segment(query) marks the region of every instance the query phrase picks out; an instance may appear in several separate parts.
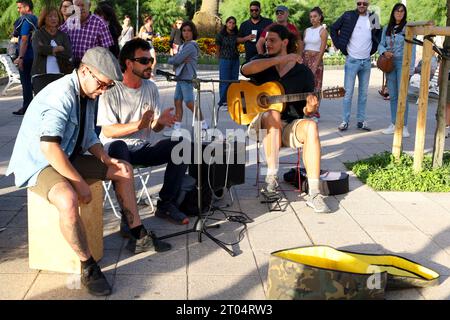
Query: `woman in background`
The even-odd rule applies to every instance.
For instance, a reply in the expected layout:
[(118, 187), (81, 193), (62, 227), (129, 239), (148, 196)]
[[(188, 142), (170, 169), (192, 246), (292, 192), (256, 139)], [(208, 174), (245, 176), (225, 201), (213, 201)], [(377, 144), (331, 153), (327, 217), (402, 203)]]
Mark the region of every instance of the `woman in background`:
[(65, 21), (71, 16), (75, 13), (74, 12), (73, 4), (72, 0), (63, 0), (60, 4), (59, 11)]
[(124, 17), (121, 34), (119, 38), (119, 44), (120, 50), (124, 45), (124, 44), (134, 38), (134, 30), (132, 26), (131, 25), (131, 19), (129, 15), (125, 15)]
[[(382, 37), (378, 47), (378, 51), (380, 55), (384, 54), (387, 58), (393, 58), (394, 66), (394, 70), (386, 74), (387, 80), (387, 84), (390, 100), (391, 122), (390, 126), (381, 132), (384, 134), (393, 134), (395, 130), (395, 126), (397, 111), (398, 98), (400, 86), (402, 69), (405, 34), (405, 26), (407, 22), (407, 11), (406, 6), (401, 3), (397, 3), (393, 7), (388, 25), (383, 28)], [(406, 100), (406, 107), (404, 116), (403, 137), (410, 137), (407, 126), (409, 106)], [(414, 74), (415, 56), (415, 46), (413, 46), (412, 60), (409, 72), (410, 76)]]
[(114, 42), (114, 45), (109, 48), (109, 49), (113, 54), (118, 59), (120, 50), (119, 45), (119, 37), (122, 31), (122, 27), (118, 21), (117, 17), (113, 8), (106, 3), (102, 2), (98, 4), (98, 5), (94, 12), (97, 16), (101, 17), (108, 27)]
[[(220, 80), (238, 80), (239, 74), (239, 55), (237, 39), (238, 35), (238, 29), (236, 25), (237, 22), (235, 17), (231, 16), (226, 19), (226, 22), (221, 31), (216, 37), (216, 55), (219, 60), (219, 74)], [(219, 87), (220, 97), (219, 104), (218, 102), (219, 108), (223, 106), (227, 107), (227, 90), (229, 86), (229, 83), (220, 83)]]
[[(314, 75), (315, 83), (315, 90), (318, 91), (322, 90), (323, 73), (324, 69), (323, 60), (323, 56), (327, 46), (328, 33), (326, 29), (322, 24), (324, 20), (324, 16), (320, 7), (314, 7), (309, 13), (310, 21), (312, 26), (306, 29), (304, 33), (304, 41), (303, 60), (304, 64), (310, 68)], [(311, 117), (320, 118), (320, 113), (318, 112)]]
[(71, 61), (72, 53), (71, 43), (67, 34), (58, 30), (63, 20), (57, 7), (44, 7), (41, 11), (38, 21), (38, 30), (33, 33), (32, 44), (34, 56), (31, 74), (32, 76), (40, 74), (59, 74), (57, 73), (67, 74), (72, 72), (73, 68)]
[(182, 44), (181, 37), (181, 32), (180, 28), (183, 22), (181, 19), (177, 19), (173, 26), (171, 31), (169, 43), (170, 47), (170, 55), (172, 56), (177, 54), (179, 46)]

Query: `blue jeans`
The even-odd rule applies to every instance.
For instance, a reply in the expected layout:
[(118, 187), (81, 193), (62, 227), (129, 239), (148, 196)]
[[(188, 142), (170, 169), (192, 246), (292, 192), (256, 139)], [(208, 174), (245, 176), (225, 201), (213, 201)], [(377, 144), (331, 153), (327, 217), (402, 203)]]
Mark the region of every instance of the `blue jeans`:
[(194, 88), (192, 83), (187, 81), (181, 81), (177, 82), (174, 96), (174, 100), (179, 100), (183, 101), (186, 105), (191, 102), (194, 102)]
[(168, 163), (164, 175), (164, 180), (162, 188), (159, 193), (160, 201), (158, 201), (158, 207), (166, 205), (169, 203), (175, 203), (187, 168), (187, 164), (174, 164), (171, 158), (172, 149), (180, 142), (176, 141), (172, 141), (169, 139), (164, 139), (153, 145), (147, 144), (137, 150), (130, 150), (124, 141), (120, 140), (112, 142), (109, 148), (109, 155), (114, 158), (121, 159), (126, 161), (133, 165), (148, 166), (157, 166)]
[[(239, 59), (219, 59), (219, 80), (238, 80), (239, 74)], [(220, 83), (219, 88), (220, 95), (219, 106), (227, 102), (227, 90), (230, 83)]]
[(33, 62), (33, 60), (28, 59), (24, 59), (23, 64), (23, 70), (19, 70), (21, 85), (22, 83), (23, 97), (23, 103), (22, 108), (26, 110), (31, 102), (33, 98), (32, 84), (31, 77), (31, 70)]
[(358, 77), (358, 94), (357, 117), (357, 122), (364, 122), (366, 117), (365, 113), (367, 102), (367, 97), (371, 68), (371, 63), (370, 58), (364, 59), (357, 59), (347, 56), (345, 67), (345, 74), (344, 87), (346, 91), (343, 103), (342, 121), (348, 123), (350, 119), (351, 111), (351, 107), (355, 83), (356, 77)]
[[(391, 116), (391, 122), (395, 125), (396, 120), (398, 101), (399, 92), (401, 79), (402, 67), (402, 57), (394, 58), (394, 70), (391, 72), (386, 74), (388, 91), (389, 91), (390, 102)], [(406, 98), (406, 107), (404, 117), (404, 126), (408, 126), (407, 125), (409, 106), (408, 101)]]

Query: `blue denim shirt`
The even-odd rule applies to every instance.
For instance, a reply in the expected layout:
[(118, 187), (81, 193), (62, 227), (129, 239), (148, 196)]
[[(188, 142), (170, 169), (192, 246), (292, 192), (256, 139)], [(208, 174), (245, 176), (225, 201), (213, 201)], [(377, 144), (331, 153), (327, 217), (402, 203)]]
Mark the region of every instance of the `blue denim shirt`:
[[(75, 69), (72, 74), (67, 75), (49, 84), (34, 97), (23, 119), (15, 144), (6, 175), (14, 173), (16, 187), (30, 187), (35, 185), (39, 172), (50, 164), (40, 149), (40, 137), (45, 136), (56, 136), (61, 137), (61, 147), (67, 156), (71, 155), (74, 150), (79, 131), (80, 83)], [(82, 144), (83, 152), (100, 142), (94, 130), (95, 100), (87, 100), (85, 132)]]
[[(403, 59), (403, 52), (405, 41), (405, 37), (404, 30), (401, 32), (394, 35), (396, 36), (386, 36), (387, 26), (383, 28), (381, 40), (378, 46), (378, 51), (381, 56), (385, 51), (390, 51), (394, 53), (394, 58), (399, 60)], [(416, 50), (416, 45), (413, 45), (412, 52), (412, 58), (410, 66), (410, 76), (414, 73), (415, 62)], [(392, 46), (390, 45), (392, 40)]]

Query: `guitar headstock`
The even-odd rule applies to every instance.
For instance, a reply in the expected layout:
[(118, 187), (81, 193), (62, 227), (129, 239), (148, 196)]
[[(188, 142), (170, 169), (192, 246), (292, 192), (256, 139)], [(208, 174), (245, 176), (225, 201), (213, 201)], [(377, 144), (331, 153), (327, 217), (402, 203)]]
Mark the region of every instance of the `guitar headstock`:
[(345, 96), (345, 89), (342, 87), (335, 87), (331, 88), (328, 88), (322, 91), (322, 97), (327, 99), (331, 99), (340, 98)]

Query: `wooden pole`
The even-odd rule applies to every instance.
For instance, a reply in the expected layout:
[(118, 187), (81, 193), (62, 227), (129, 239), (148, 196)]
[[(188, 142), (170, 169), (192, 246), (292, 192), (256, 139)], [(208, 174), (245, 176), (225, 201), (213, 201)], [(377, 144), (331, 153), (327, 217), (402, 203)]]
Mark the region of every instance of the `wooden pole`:
[(416, 132), (416, 136), (414, 154), (414, 160), (413, 169), (416, 173), (422, 171), (422, 166), (424, 154), (425, 140), (426, 129), (427, 111), (428, 104), (429, 86), (431, 64), (431, 60), (433, 51), (432, 46), (432, 42), (428, 40), (424, 40), (423, 53), (423, 61), (421, 75), (421, 80), (418, 110)]
[(441, 65), (439, 87), (440, 88), (439, 97), (438, 107), (436, 116), (437, 118), (437, 126), (435, 134), (435, 141), (433, 153), (433, 168), (442, 167), (443, 163), (443, 159), (445, 144), (445, 128), (446, 124), (445, 117), (447, 101), (447, 97), (448, 76), (450, 65), (450, 61), (445, 59), (444, 59)]
[[(407, 99), (409, 83), (409, 71), (411, 62), (412, 54), (412, 44), (406, 41), (404, 45), (403, 58), (403, 63), (401, 77), (401, 81), (399, 90), (399, 94), (397, 112), (393, 142), (392, 152), (396, 160), (400, 158), (402, 147), (402, 135), (404, 123), (404, 116), (406, 108)], [(410, 40), (413, 38), (412, 27), (406, 27), (405, 39)]]

